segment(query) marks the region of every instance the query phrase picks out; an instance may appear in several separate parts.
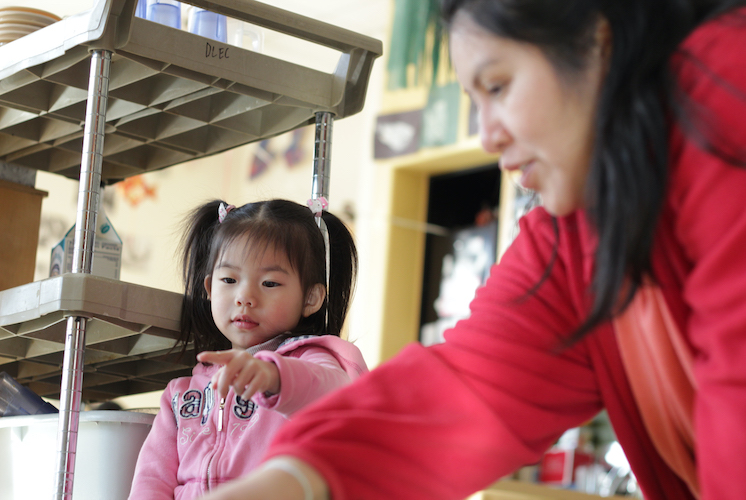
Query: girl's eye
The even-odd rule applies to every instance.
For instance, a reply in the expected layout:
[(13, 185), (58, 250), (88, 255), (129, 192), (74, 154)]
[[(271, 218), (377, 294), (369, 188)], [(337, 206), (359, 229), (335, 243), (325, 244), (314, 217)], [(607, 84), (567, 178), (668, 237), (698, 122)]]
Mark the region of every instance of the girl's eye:
[(498, 95), (503, 91), (504, 87), (503, 85), (493, 85), (495, 86), (488, 87), (487, 90), (488, 94), (493, 95)]
[(276, 282), (270, 281), (265, 281), (261, 284), (266, 287), (271, 288), (275, 287), (280, 286), (280, 284)]
[(227, 284), (232, 284), (236, 283), (236, 280), (233, 278), (228, 277), (225, 277), (220, 279), (220, 281)]

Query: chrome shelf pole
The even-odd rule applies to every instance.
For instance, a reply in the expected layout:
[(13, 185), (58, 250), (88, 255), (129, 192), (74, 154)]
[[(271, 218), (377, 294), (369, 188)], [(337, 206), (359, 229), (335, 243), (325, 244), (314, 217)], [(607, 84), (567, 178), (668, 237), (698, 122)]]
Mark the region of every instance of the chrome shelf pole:
[[(325, 246), (326, 281), (327, 295), (329, 294), (330, 276), (330, 247), (328, 230), (322, 218), (322, 203), (326, 203), (329, 198), (329, 192), (331, 161), (332, 132), (334, 115), (330, 112), (316, 112), (314, 156), (313, 162), (312, 201), (320, 200), (315, 205), (315, 220), (321, 231)], [(325, 320), (328, 326), (328, 312)]]
[(329, 190), (331, 163), (332, 131), (334, 115), (329, 112), (316, 112), (315, 137), (313, 167), (312, 198), (314, 200), (322, 197), (328, 200), (329, 196)]
[[(108, 95), (110, 67), (112, 52), (104, 50), (94, 50), (92, 54), (84, 132), (76, 220), (72, 269), (73, 273), (91, 273), (100, 196), (105, 123)], [(87, 317), (69, 317), (67, 323), (62, 376), (57, 441), (57, 466), (54, 492), (56, 500), (72, 500), (82, 388)]]

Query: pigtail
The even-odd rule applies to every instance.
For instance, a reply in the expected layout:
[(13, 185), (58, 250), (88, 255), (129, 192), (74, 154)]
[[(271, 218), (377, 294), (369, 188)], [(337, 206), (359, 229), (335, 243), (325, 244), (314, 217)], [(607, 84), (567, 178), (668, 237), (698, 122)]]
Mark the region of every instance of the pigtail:
[(188, 343), (193, 342), (195, 354), (207, 350), (221, 350), (230, 348), (230, 343), (217, 328), (212, 317), (210, 304), (204, 285), (205, 277), (210, 273), (209, 262), (213, 237), (218, 226), (218, 208), (222, 202), (217, 199), (196, 208), (185, 218), (184, 225), (186, 230), (181, 241), (182, 273), (185, 287), (185, 291), (182, 302), (181, 322), (180, 326), (181, 334), (179, 341), (182, 345), (182, 353), (186, 352)]
[(327, 322), (326, 333), (339, 336), (343, 326), (353, 294), (356, 280), (358, 264), (358, 257), (353, 237), (344, 223), (331, 213), (324, 211), (321, 215), (329, 233), (330, 257), (330, 263), (329, 284), (327, 292)]

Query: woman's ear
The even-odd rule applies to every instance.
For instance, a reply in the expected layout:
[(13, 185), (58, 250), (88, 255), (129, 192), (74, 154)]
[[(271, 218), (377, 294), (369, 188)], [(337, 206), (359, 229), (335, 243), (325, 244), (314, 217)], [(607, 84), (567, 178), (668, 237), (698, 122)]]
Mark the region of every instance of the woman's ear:
[(595, 36), (596, 42), (600, 50), (600, 55), (603, 66), (607, 72), (611, 62), (611, 58), (613, 45), (613, 37), (611, 27), (608, 21), (605, 17), (601, 17), (597, 23)]
[(210, 300), (211, 298), (211, 275), (209, 275), (205, 277), (204, 284), (205, 289), (207, 293), (207, 299)]
[(326, 296), (326, 290), (324, 285), (317, 283), (311, 289), (307, 295), (303, 310), (302, 317), (307, 317), (317, 312), (321, 307)]

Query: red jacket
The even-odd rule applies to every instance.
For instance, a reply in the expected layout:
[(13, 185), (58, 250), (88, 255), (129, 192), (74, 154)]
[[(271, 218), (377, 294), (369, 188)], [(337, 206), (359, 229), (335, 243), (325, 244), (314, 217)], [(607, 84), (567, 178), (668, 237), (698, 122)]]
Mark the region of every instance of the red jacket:
[[(471, 305), (472, 315), (446, 334), (446, 343), (428, 348), (414, 344), (354, 384), (311, 406), (279, 433), (269, 455), (290, 454), (306, 460), (322, 472), (331, 485), (334, 500), (361, 499), (462, 499), (523, 465), (537, 462), (545, 450), (567, 429), (583, 423), (605, 408), (647, 500), (691, 499), (691, 492), (663, 461), (650, 440), (633, 397), (611, 323), (604, 324), (571, 348), (558, 353), (558, 343), (579, 325), (588, 311), (588, 291), (593, 265), (594, 237), (582, 212), (558, 219), (558, 238), (552, 220), (543, 209), (535, 209), (521, 221), (520, 233)], [(729, 166), (672, 130), (670, 184), (652, 255), (653, 269), (668, 306), (693, 352), (697, 392), (694, 404), (697, 470), (704, 500), (743, 500), (746, 496), (746, 260), (746, 169)], [(746, 22), (727, 17), (699, 27), (682, 46), (717, 76), (705, 74), (699, 65), (686, 58), (677, 70), (683, 87), (715, 120), (713, 139), (742, 146), (746, 143)], [(541, 278), (556, 246), (557, 255), (548, 278), (533, 295), (525, 295)]]

